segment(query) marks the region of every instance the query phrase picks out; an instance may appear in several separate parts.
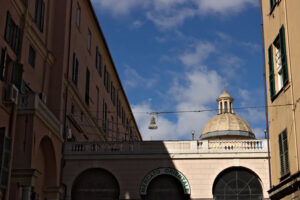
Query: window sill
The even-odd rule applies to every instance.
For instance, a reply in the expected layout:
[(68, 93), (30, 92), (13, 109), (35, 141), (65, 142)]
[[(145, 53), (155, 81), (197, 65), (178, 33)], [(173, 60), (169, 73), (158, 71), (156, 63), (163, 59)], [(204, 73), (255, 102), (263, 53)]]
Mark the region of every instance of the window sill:
[(273, 103), (281, 93), (286, 92), (290, 87), (290, 82), (287, 82), (275, 95), (271, 98), (271, 102)]
[(290, 172), (288, 172), (288, 173), (280, 177), (280, 181), (282, 181), (289, 177), (290, 176)]

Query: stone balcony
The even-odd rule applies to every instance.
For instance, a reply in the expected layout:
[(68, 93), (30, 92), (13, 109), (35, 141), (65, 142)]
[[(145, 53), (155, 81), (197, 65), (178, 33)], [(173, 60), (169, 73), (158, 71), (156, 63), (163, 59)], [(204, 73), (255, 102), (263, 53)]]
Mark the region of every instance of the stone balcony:
[(208, 155), (209, 154), (260, 154), (266, 156), (268, 151), (267, 144), (267, 140), (265, 139), (263, 140), (218, 140), (180, 141), (153, 141), (131, 142), (96, 142), (92, 143), (74, 142), (69, 142), (65, 143), (64, 152), (65, 156), (72, 155), (130, 155), (163, 154), (204, 154)]
[(30, 94), (28, 95), (20, 95), (20, 97), (18, 107), (18, 114), (34, 114), (36, 115), (44, 121), (53, 131), (56, 134), (60, 137), (62, 136), (62, 127), (59, 121), (56, 117), (49, 109), (45, 103), (41, 100), (38, 94)]

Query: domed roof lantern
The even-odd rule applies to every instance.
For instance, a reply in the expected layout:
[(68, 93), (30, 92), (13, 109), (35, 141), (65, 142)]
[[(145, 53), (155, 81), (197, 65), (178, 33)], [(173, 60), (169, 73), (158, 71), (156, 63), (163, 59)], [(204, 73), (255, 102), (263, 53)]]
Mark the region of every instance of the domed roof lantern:
[(233, 108), (233, 104), (234, 100), (231, 96), (231, 95), (226, 92), (226, 87), (224, 87), (224, 92), (221, 94), (217, 100), (218, 104), (218, 110), (219, 110), (218, 114), (229, 113), (234, 113)]

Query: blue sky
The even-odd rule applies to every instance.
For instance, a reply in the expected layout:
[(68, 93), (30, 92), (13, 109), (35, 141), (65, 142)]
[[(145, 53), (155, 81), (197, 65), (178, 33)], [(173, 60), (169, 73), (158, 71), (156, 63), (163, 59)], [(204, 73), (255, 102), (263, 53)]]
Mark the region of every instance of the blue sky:
[[(228, 92), (235, 98), (234, 107), (264, 106), (264, 94), (260, 24), (259, 5), (258, 0), (92, 0), (101, 26), (109, 46), (110, 50), (141, 132), (145, 140), (174, 139), (191, 139), (191, 132), (195, 129), (197, 138), (208, 120), (215, 115), (216, 111), (196, 113), (160, 114), (157, 119), (158, 129), (154, 131), (147, 129), (151, 117), (144, 112), (157, 111), (177, 111), (211, 109), (217, 109), (216, 100), (226, 86)], [(258, 109), (236, 109), (235, 112), (246, 120), (251, 126), (258, 138), (264, 138), (265, 120), (264, 108)]]

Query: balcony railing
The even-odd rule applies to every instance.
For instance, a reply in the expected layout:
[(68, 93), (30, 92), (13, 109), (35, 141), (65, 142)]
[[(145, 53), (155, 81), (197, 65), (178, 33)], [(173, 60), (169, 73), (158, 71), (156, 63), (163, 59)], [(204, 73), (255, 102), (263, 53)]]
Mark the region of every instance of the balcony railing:
[(61, 136), (62, 131), (60, 122), (59, 121), (56, 117), (49, 109), (45, 104), (40, 98), (39, 95), (35, 94), (31, 94), (27, 95), (22, 95), (20, 96), (20, 100), (18, 108), (18, 112), (22, 113), (23, 112), (37, 112), (37, 113), (44, 121), (48, 123), (48, 124), (55, 132)]
[(258, 152), (267, 153), (267, 140), (221, 140), (218, 141), (214, 140), (201, 140), (199, 141), (154, 141), (132, 142), (69, 142), (65, 144), (65, 154), (143, 154), (156, 153), (158, 154), (183, 153), (243, 153), (247, 152), (252, 153)]

